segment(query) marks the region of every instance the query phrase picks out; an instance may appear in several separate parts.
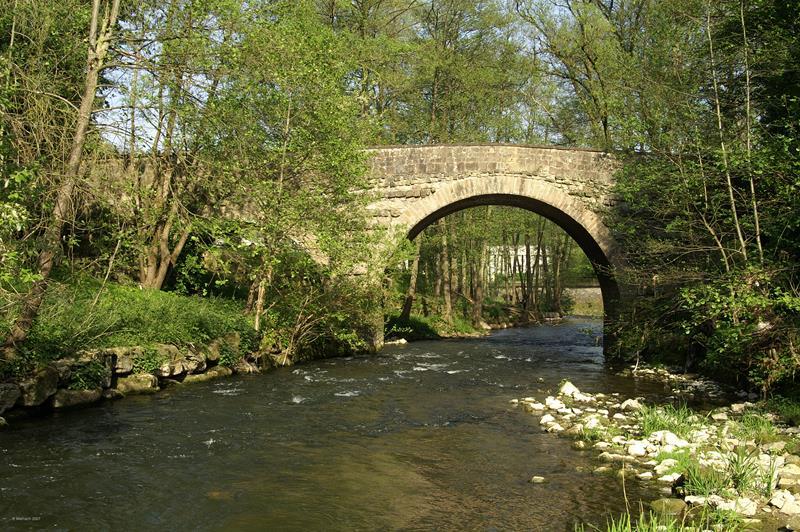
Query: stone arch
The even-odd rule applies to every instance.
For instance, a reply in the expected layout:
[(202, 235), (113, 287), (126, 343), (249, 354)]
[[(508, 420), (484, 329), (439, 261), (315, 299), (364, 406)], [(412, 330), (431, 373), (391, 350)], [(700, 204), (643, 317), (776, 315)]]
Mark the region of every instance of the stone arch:
[(572, 237), (593, 264), (600, 285), (606, 318), (614, 318), (618, 312), (621, 290), (613, 272), (619, 264), (616, 246), (610, 232), (597, 213), (589, 209), (583, 201), (567, 194), (561, 189), (543, 180), (532, 179), (527, 175), (503, 175), (457, 178), (438, 186), (435, 193), (408, 204), (407, 208), (394, 219), (391, 225), (406, 232), (407, 238), (413, 239), (426, 227), (440, 218), (467, 208), (483, 205), (495, 205), (519, 207), (539, 214), (557, 224)]

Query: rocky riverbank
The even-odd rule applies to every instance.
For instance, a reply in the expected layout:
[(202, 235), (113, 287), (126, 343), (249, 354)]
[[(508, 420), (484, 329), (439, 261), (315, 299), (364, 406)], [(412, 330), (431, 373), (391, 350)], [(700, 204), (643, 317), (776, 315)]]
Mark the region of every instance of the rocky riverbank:
[[(638, 375), (663, 380), (671, 386), (675, 404), (647, 405), (643, 398), (624, 398), (616, 394), (589, 393), (580, 390), (568, 381), (562, 383), (557, 394), (541, 398), (529, 397), (511, 400), (513, 404), (536, 416), (543, 430), (558, 436), (572, 438), (576, 448), (596, 453), (598, 463), (593, 473), (615, 475), (657, 484), (666, 496), (650, 504), (653, 512), (671, 515), (680, 522), (714, 514), (712, 521), (728, 523), (717, 529), (800, 530), (800, 429), (786, 426), (775, 416), (762, 410), (756, 403), (745, 401), (725, 404), (705, 410), (690, 410), (680, 398), (721, 400), (725, 393), (713, 382), (648, 368), (636, 371)], [(531, 482), (543, 482), (542, 477), (534, 477)]]
[[(89, 404), (104, 400), (117, 399), (129, 394), (152, 393), (173, 385), (205, 381), (238, 373), (259, 373), (256, 361), (240, 354), (240, 336), (234, 333), (217, 339), (204, 346), (181, 348), (168, 344), (100, 349), (83, 351), (70, 358), (59, 359), (37, 370), (34, 374), (16, 381), (0, 383), (0, 415), (10, 418)], [(6, 425), (5, 419), (0, 417), (0, 427)]]

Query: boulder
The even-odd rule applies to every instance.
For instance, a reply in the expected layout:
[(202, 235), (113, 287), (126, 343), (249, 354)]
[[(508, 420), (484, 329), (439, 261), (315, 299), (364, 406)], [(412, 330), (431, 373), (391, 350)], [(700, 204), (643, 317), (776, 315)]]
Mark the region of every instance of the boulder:
[(190, 352), (185, 355), (184, 366), (187, 373), (192, 374), (197, 373), (201, 373), (206, 370), (207, 365), (205, 356), (201, 353), (194, 352)]
[(159, 344), (154, 347), (158, 352), (159, 357), (166, 361), (154, 372), (157, 377), (165, 378), (179, 376), (186, 372), (185, 359), (183, 355), (176, 346), (168, 344)]
[(627, 451), (630, 456), (638, 457), (642, 457), (647, 455), (647, 450), (646, 446), (640, 443), (636, 443), (628, 446)]
[(551, 396), (548, 396), (545, 401), (545, 404), (549, 409), (558, 411), (565, 408), (567, 406), (563, 402)]
[(10, 383), (2, 383), (0, 386), (0, 414), (14, 406), (21, 394), (20, 390), (18, 385)]
[(620, 404), (620, 409), (626, 411), (636, 411), (641, 409), (642, 407), (638, 400), (634, 399), (629, 399)]
[(204, 373), (187, 375), (183, 381), (184, 384), (191, 383), (203, 382), (217, 378), (232, 375), (232, 370), (224, 366), (214, 366)]
[(661, 498), (663, 499), (658, 499), (649, 504), (655, 513), (672, 517), (681, 517), (687, 508), (687, 504), (683, 500), (674, 498)]
[(61, 389), (57, 391), (54, 397), (53, 407), (57, 409), (70, 407), (80, 405), (93, 403), (97, 401), (101, 398), (102, 392), (102, 388), (98, 388), (90, 390), (77, 390)]
[(523, 409), (527, 412), (531, 413), (536, 412), (540, 412), (545, 409), (545, 405), (537, 402), (529, 403), (531, 402), (523, 402)]
[(235, 373), (244, 374), (253, 374), (260, 373), (260, 370), (254, 365), (245, 360), (240, 360), (234, 365), (233, 369)]
[(575, 394), (579, 394), (581, 393), (579, 389), (568, 380), (564, 381), (559, 390), (559, 394), (567, 396), (572, 398)]
[(136, 347), (120, 347), (107, 350), (114, 355), (114, 373), (118, 375), (125, 375), (130, 374), (133, 370), (134, 360), (144, 354), (144, 351), (142, 347), (134, 346)]
[(792, 516), (787, 520), (785, 527), (787, 530), (794, 531), (800, 531), (800, 516)]
[(37, 406), (41, 404), (51, 396), (56, 393), (59, 379), (59, 373), (57, 369), (48, 366), (38, 372), (30, 378), (20, 383), (21, 395), (18, 401), (22, 406)]
[(123, 394), (148, 393), (158, 391), (158, 380), (154, 375), (148, 374), (134, 374), (129, 376), (120, 378), (118, 379), (116, 389)]
[(103, 399), (112, 400), (123, 398), (124, 394), (118, 390), (113, 388), (110, 388), (103, 390), (102, 395)]

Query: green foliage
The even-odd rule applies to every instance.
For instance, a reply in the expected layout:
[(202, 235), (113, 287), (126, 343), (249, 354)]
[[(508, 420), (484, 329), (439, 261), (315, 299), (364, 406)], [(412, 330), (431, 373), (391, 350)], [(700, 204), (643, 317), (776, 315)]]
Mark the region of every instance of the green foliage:
[(400, 316), (395, 315), (390, 317), (386, 320), (385, 331), (385, 335), (386, 339), (402, 338), (408, 340), (414, 340), (435, 339), (440, 337), (435, 325), (435, 320), (421, 316), (411, 315), (408, 320), (402, 320)]
[(800, 298), (785, 291), (778, 280), (764, 271), (750, 269), (718, 281), (682, 290), (682, 304), (690, 314), (684, 325), (685, 333), (705, 348), (704, 366), (711, 373), (734, 382), (743, 375), (765, 395), (777, 384), (792, 378), (797, 368), (797, 359), (794, 347), (797, 343), (800, 320)]
[(778, 414), (784, 422), (791, 426), (796, 426), (800, 425), (800, 404), (797, 400), (784, 397), (774, 397), (767, 401), (766, 405), (768, 409)]
[(643, 405), (642, 409), (637, 412), (638, 421), (644, 434), (648, 435), (657, 431), (668, 431), (685, 438), (694, 427), (694, 419), (695, 413), (684, 404), (676, 406), (672, 405), (659, 406)]
[(164, 363), (168, 362), (166, 355), (153, 346), (143, 346), (143, 353), (133, 359), (133, 373), (152, 374), (161, 367)]
[[(52, 283), (30, 336), (20, 353), (19, 360), (3, 364), (5, 373), (27, 373), (54, 359), (71, 356), (80, 350), (102, 347), (149, 345), (161, 343), (183, 346), (202, 344), (233, 332), (240, 333), (242, 350), (247, 353), (257, 348), (261, 338), (243, 314), (240, 302), (212, 298), (188, 296), (110, 283), (103, 284), (91, 278), (78, 276), (67, 278), (62, 282)], [(145, 358), (137, 361), (141, 371), (150, 372), (161, 364), (154, 349), (148, 347)]]
[(102, 384), (109, 374), (109, 369), (101, 363), (96, 361), (93, 361), (81, 366), (72, 372), (67, 387), (72, 390), (87, 390), (100, 388)]
[(219, 364), (226, 367), (232, 367), (241, 360), (243, 355), (227, 342), (223, 342), (219, 345), (220, 355)]
[(763, 415), (751, 413), (746, 413), (740, 419), (736, 421), (731, 431), (736, 437), (747, 441), (752, 440), (759, 444), (769, 443), (779, 439), (779, 435), (772, 421)]
[[(741, 516), (733, 512), (721, 511), (703, 507), (679, 518), (651, 511), (645, 512), (644, 508), (640, 508), (638, 516), (629, 511), (615, 518), (609, 518), (604, 528), (591, 525), (588, 530), (612, 532), (693, 532), (699, 530), (723, 530), (731, 532), (747, 530)], [(583, 532), (587, 530), (586, 525), (575, 525), (576, 532)]]

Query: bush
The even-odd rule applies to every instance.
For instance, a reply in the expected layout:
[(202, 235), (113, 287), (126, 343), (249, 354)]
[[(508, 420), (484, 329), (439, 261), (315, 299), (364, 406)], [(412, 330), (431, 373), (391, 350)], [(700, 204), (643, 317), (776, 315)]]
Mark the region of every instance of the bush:
[(100, 362), (94, 361), (82, 366), (74, 371), (72, 373), (67, 387), (71, 390), (84, 390), (100, 388), (103, 382), (106, 378), (108, 374), (108, 369)]

